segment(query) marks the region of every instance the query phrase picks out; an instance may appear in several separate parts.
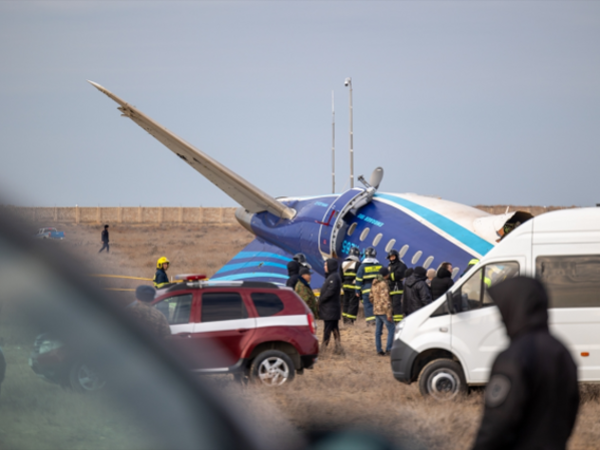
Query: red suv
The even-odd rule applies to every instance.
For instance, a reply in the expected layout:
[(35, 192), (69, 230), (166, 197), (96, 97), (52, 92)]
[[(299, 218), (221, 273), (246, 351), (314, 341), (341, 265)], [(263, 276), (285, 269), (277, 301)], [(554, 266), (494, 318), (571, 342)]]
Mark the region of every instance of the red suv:
[(250, 377), (271, 386), (281, 385), (292, 380), (296, 372), (302, 374), (304, 369), (311, 369), (317, 359), (318, 349), (314, 318), (306, 304), (291, 289), (264, 282), (228, 282), (188, 281), (159, 290), (153, 305), (168, 318), (172, 334), (167, 343), (170, 348), (183, 355), (193, 371), (200, 373), (232, 373), (238, 378)]

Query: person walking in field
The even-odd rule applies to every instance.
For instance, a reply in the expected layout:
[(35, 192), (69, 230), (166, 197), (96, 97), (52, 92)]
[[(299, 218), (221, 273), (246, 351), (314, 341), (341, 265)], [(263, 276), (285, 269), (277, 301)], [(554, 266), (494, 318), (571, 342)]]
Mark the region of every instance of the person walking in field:
[(327, 276), (321, 289), (318, 304), (319, 317), (324, 321), (323, 347), (327, 347), (332, 333), (334, 337), (335, 345), (334, 353), (342, 354), (340, 331), (339, 330), (339, 321), (341, 317), (341, 296), (342, 284), (338, 269), (338, 260), (330, 258), (325, 261), (324, 269)]
[(170, 283), (166, 272), (169, 266), (170, 262), (167, 258), (163, 256), (157, 260), (157, 269), (153, 280), (155, 288), (159, 289)]
[(101, 253), (105, 248), (107, 253), (109, 253), (109, 234), (108, 230), (109, 226), (108, 224), (104, 225), (104, 229), (101, 233), (101, 240), (103, 244), (102, 248), (100, 249), (98, 253)]
[[(371, 290), (369, 294), (371, 303), (373, 304), (373, 311), (376, 319), (375, 338), (375, 342), (377, 354), (381, 356), (390, 354), (393, 342), (394, 331), (393, 310), (390, 294), (389, 282), (390, 272), (386, 267), (382, 267), (379, 272), (376, 279), (372, 282)], [(388, 334), (385, 353), (382, 349), (381, 338), (384, 324), (386, 326)]]
[(311, 277), (311, 271), (306, 267), (302, 267), (299, 273), (299, 277), (298, 281), (295, 286), (295, 291), (305, 302), (313, 314), (315, 319), (318, 319), (318, 303), (313, 291), (310, 285)]
[(136, 300), (127, 306), (127, 310), (131, 317), (149, 330), (152, 334), (161, 339), (171, 335), (171, 330), (168, 320), (165, 315), (149, 304), (154, 300), (156, 292), (151, 286), (143, 285), (137, 288), (135, 292)]

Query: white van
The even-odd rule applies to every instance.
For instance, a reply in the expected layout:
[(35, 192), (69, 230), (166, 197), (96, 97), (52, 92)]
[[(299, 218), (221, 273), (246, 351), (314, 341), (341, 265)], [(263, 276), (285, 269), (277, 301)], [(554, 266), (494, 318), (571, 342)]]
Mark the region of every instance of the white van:
[(600, 383), (600, 208), (581, 208), (547, 213), (523, 223), (486, 255), (443, 296), (412, 314), (397, 325), (391, 356), (392, 371), (397, 380), (407, 383), (418, 381), (421, 393), (442, 400), (453, 398), (460, 393), (466, 392), (469, 386), (486, 385), (492, 364), (497, 354), (508, 346), (509, 341), (498, 310), (487, 293), (487, 288), (515, 275), (535, 276), (544, 283), (548, 291), (550, 304), (549, 315), (550, 329), (570, 350), (579, 370), (579, 381)]

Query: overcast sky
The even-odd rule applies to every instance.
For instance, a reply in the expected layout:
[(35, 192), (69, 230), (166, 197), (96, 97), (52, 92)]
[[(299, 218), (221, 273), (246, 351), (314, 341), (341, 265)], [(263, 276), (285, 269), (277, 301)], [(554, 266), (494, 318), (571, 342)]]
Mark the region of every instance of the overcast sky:
[(271, 195), (309, 196), (331, 192), (331, 92), (335, 91), (337, 192), (349, 187), (348, 89), (343, 86), (345, 77), (353, 78), (355, 173), (368, 175), (379, 165), (386, 171), (380, 190), (387, 192), (415, 192), (469, 204), (593, 205), (600, 202), (600, 2), (479, 2), (475, 1), (359, 2), (274, 1), (100, 2), (0, 1), (0, 196), (11, 204), (50, 206), (160, 206), (235, 206), (235, 202), (115, 109), (117, 105), (86, 82), (86, 78), (98, 82)]

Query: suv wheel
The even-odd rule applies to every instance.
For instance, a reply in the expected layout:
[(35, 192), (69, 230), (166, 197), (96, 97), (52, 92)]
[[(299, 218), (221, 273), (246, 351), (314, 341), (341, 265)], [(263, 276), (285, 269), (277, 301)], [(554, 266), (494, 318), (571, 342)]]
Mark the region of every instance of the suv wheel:
[(270, 350), (261, 353), (257, 356), (252, 364), (251, 371), (251, 378), (256, 381), (260, 381), (262, 385), (273, 386), (280, 386), (293, 380), (295, 373), (295, 368), (293, 362), (287, 354), (277, 350)]
[(73, 365), (69, 374), (69, 383), (72, 389), (77, 392), (94, 392), (102, 389), (107, 382), (101, 378), (98, 373), (88, 365), (84, 363), (78, 362)]
[(466, 381), (461, 366), (455, 361), (448, 359), (438, 359), (428, 363), (422, 370), (419, 376), (418, 382), (420, 391), (423, 396), (430, 396), (439, 401), (445, 401), (452, 400), (467, 393), (467, 388)]

